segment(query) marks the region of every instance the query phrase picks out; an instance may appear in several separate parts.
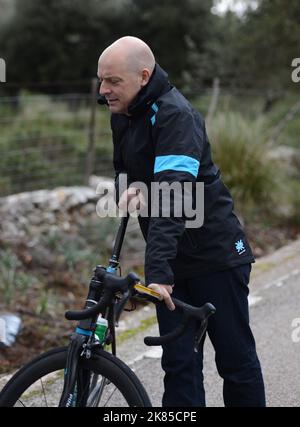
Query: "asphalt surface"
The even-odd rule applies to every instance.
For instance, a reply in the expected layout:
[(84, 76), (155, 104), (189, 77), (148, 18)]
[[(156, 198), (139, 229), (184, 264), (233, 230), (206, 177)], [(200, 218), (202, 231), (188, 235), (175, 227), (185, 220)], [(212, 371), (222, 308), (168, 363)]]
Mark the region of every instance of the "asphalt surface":
[[(260, 260), (255, 267), (250, 285), (250, 296), (249, 300), (251, 325), (256, 341), (257, 350), (262, 366), (266, 390), (267, 406), (274, 407), (300, 407), (300, 244), (299, 242), (281, 250), (270, 256)], [(161, 399), (163, 391), (163, 373), (160, 365), (161, 349), (156, 347), (150, 348), (143, 345), (143, 337), (147, 335), (158, 335), (157, 325), (155, 325), (139, 334), (133, 340), (122, 345), (119, 350), (119, 356), (128, 362), (143, 383), (151, 399), (153, 406), (161, 406)], [(204, 371), (207, 406), (223, 406), (222, 391), (222, 381), (216, 370), (214, 360), (214, 351), (207, 336), (205, 343)]]

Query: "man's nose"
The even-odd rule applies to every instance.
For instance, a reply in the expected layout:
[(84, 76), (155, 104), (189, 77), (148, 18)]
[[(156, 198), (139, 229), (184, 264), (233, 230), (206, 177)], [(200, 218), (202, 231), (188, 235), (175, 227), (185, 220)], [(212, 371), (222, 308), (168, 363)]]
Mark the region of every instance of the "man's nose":
[(99, 91), (100, 95), (104, 95), (105, 96), (107, 94), (111, 93), (111, 89), (108, 86), (103, 80), (100, 85)]

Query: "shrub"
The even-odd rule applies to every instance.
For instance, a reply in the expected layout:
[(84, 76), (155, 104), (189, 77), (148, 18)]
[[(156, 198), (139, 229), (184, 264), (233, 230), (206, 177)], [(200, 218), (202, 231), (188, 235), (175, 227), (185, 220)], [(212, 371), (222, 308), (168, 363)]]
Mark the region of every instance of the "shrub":
[(246, 219), (251, 217), (254, 212), (269, 211), (273, 208), (280, 189), (279, 181), (278, 166), (267, 157), (266, 134), (266, 126), (263, 118), (255, 119), (244, 118), (240, 113), (219, 113), (212, 121), (208, 134), (211, 141), (214, 160), (221, 170), (223, 179), (233, 196), (238, 212), (242, 214)]

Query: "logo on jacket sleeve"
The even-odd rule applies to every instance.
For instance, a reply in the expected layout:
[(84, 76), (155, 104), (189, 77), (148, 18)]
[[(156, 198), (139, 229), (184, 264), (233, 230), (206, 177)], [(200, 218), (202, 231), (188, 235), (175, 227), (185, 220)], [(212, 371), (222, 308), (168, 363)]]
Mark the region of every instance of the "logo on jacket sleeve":
[(156, 121), (156, 114), (158, 110), (158, 107), (156, 103), (153, 103), (151, 106), (152, 110), (154, 111), (154, 115), (151, 118), (151, 122), (153, 126), (154, 126), (154, 125)]
[(246, 250), (244, 243), (242, 239), (241, 239), (236, 242), (235, 241), (235, 245), (236, 251), (237, 251), (239, 255), (243, 254)]

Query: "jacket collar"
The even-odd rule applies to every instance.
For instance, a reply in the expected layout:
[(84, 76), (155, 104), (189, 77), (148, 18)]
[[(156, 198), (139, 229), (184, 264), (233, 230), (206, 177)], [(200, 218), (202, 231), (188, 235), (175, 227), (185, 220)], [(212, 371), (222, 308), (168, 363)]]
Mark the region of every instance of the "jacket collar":
[(150, 79), (147, 85), (142, 88), (136, 97), (128, 108), (128, 113), (133, 116), (141, 113), (154, 103), (158, 97), (169, 90), (170, 90), (171, 86), (168, 80), (168, 75), (156, 62), (156, 64)]
[[(168, 75), (156, 62), (156, 64), (148, 84), (141, 89), (133, 101), (128, 108), (128, 113), (132, 116), (138, 115), (144, 111), (155, 102), (157, 98), (171, 89), (171, 86), (168, 79)], [(98, 104), (108, 104), (104, 96), (100, 96), (98, 99)]]

